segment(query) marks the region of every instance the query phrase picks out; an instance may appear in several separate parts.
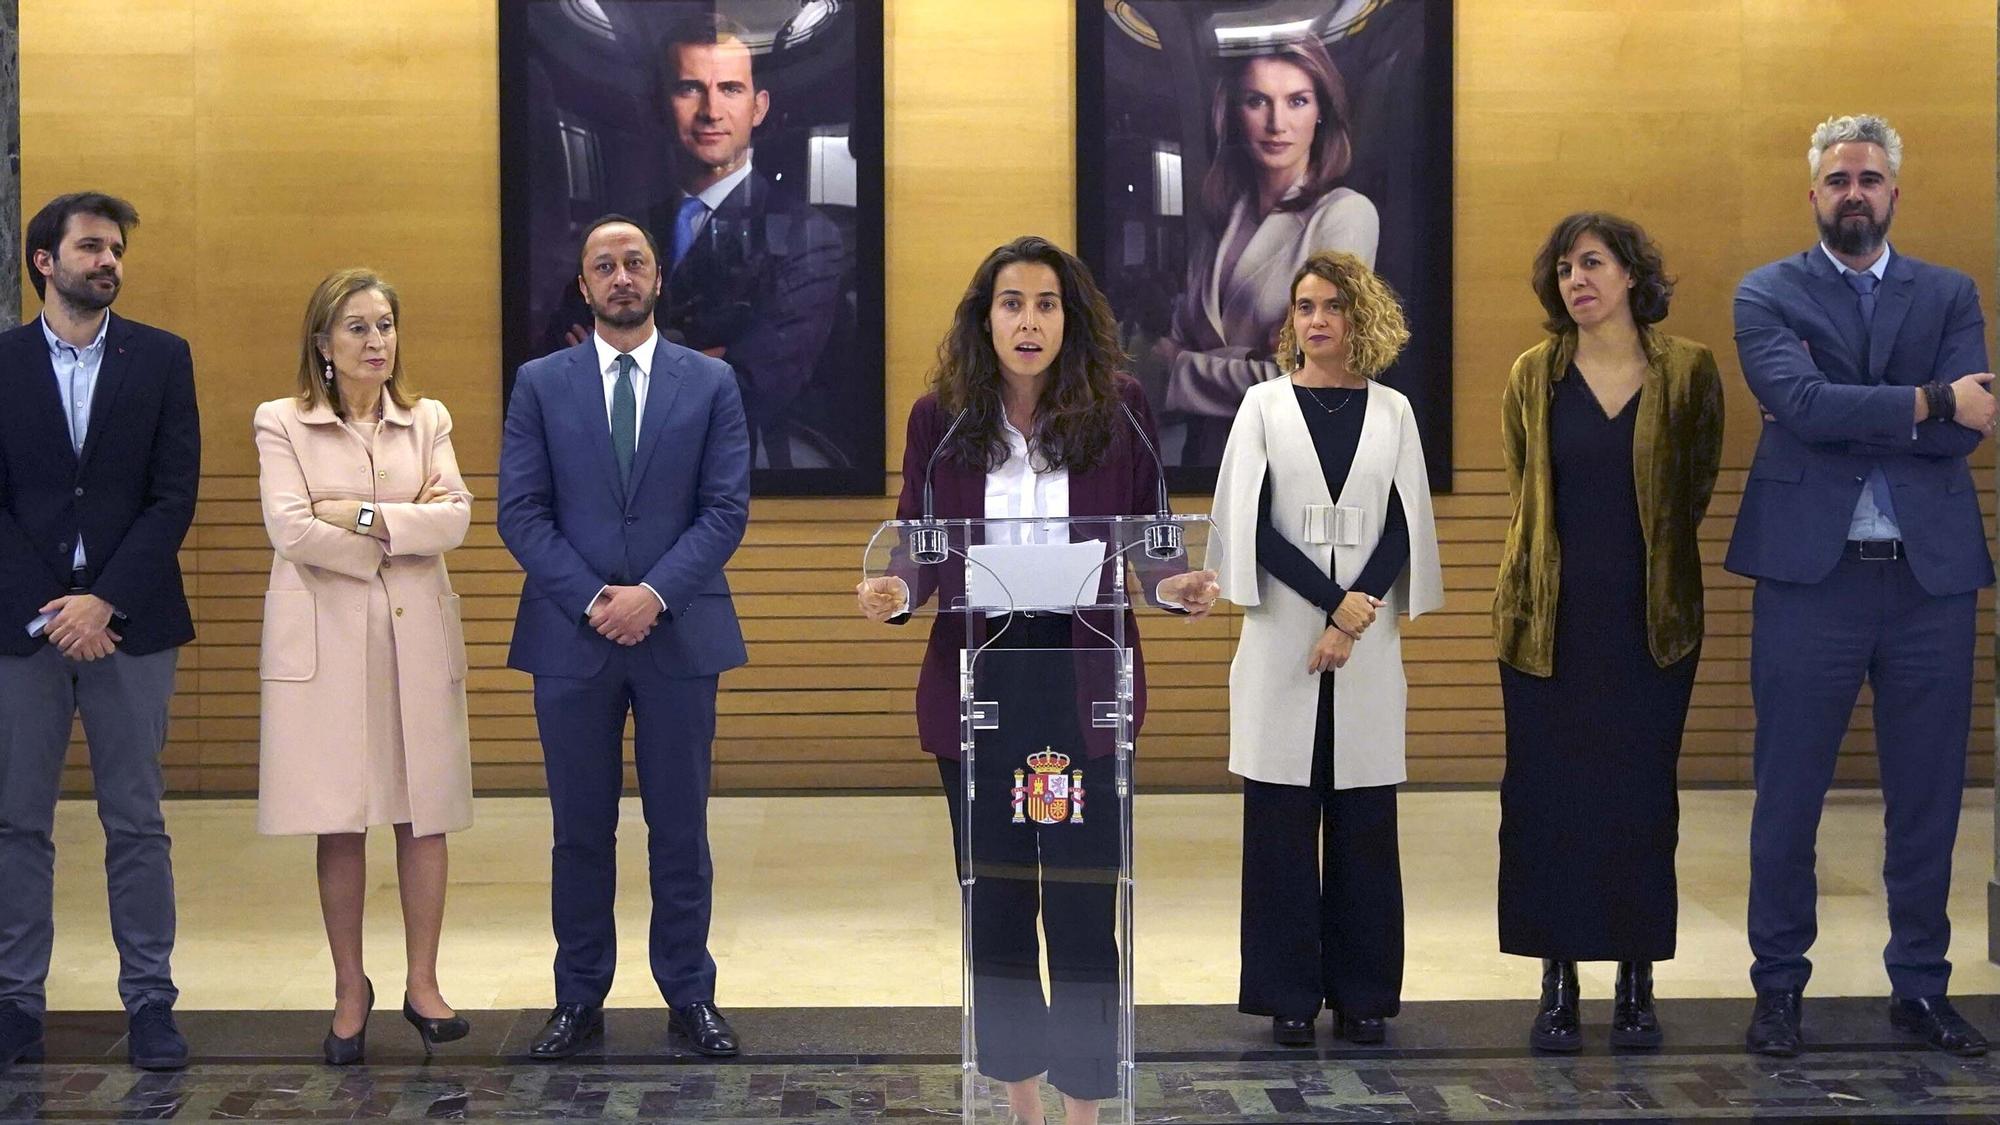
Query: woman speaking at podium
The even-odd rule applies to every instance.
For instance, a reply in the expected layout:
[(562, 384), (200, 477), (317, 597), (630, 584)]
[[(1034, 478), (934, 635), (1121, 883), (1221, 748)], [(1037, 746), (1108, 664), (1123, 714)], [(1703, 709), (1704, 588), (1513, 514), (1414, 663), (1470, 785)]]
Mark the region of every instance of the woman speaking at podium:
[[(1110, 770), (1092, 767), (1111, 747), (1101, 732), (1088, 740), (1073, 708), (1049, 707), (1048, 699), (1076, 699), (1074, 669), (1063, 661), (992, 661), (984, 690), (998, 697), (1004, 726), (995, 750), (976, 757), (980, 792), (1013, 790), (1013, 775), (1047, 763), (1027, 760), (1066, 747), (1105, 797), (1080, 822), (1015, 824), (1004, 815), (983, 815), (975, 826), (962, 824), (958, 655), (969, 645), (1001, 650), (1107, 647), (1107, 640), (1077, 613), (995, 612), (968, 628), (965, 615), (941, 612), (935, 617), (916, 692), (920, 743), (937, 761), (956, 842), (969, 830), (982, 875), (968, 890), (979, 1070), (1006, 1085), (1014, 1117), (1031, 1125), (1041, 1122), (1040, 1076), (1064, 1095), (1067, 1123), (1094, 1122), (1097, 1101), (1118, 1093), (1116, 887), (1120, 826)], [(1114, 317), (1084, 263), (1044, 239), (1026, 235), (997, 248), (979, 266), (957, 307), (930, 378), (932, 390), (914, 404), (909, 415), (898, 519), (1004, 519), (1152, 515), (1160, 508), (1161, 484), (1155, 425), (1138, 383), (1122, 373)], [(1139, 559), (1141, 580), (1161, 604), (1193, 617), (1206, 615), (1217, 595), (1213, 572)], [(862, 613), (874, 621), (901, 622), (913, 607), (911, 590), (902, 577), (876, 577), (856, 588)], [(1126, 610), (1134, 660), (1134, 734), (1144, 717), (1145, 691), (1135, 623)], [(1037, 913), (1048, 936), (1049, 998), (1041, 990)], [(936, 582), (919, 575), (915, 602), (935, 596)]]

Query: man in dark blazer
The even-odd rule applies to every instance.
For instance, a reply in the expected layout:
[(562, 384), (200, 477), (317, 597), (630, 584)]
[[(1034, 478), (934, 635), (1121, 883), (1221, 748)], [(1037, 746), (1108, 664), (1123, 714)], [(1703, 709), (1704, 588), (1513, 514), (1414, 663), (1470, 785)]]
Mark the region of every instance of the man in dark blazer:
[(1994, 413), (1982, 315), (1975, 286), (1966, 275), (1894, 252), (1885, 239), (1898, 196), (1902, 140), (1880, 117), (1831, 118), (1814, 133), (1809, 156), (1820, 245), (1748, 273), (1735, 296), (1735, 334), (1745, 379), (1766, 417), (1724, 565), (1755, 580), (1751, 679), (1757, 722), (1748, 922), (1757, 1004), (1745, 1039), (1752, 1051), (1786, 1058), (1800, 1050), (1800, 1007), (1816, 925), (1815, 841), (1825, 796), (1863, 679), (1873, 687), (1877, 753), (1886, 808), (1885, 878), (1892, 935), (1884, 956), (1892, 990), (1889, 1021), (1944, 1051), (1983, 1054), (1987, 1042), (1944, 998), (1949, 977), (1947, 903), (1971, 712), (1976, 591), (1995, 579), (1967, 455), (1992, 431)]
[(44, 306), (41, 316), (0, 336), (0, 376), (9, 406), (0, 412), (0, 755), (0, 1070), (41, 1050), (53, 927), (54, 817), (72, 721), (80, 710), (85, 725), (98, 814), (106, 834), (105, 861), (113, 938), (120, 954), (120, 994), (129, 1020), (128, 1057), (135, 1066), (164, 1070), (185, 1067), (189, 1050), (171, 1015), (178, 993), (169, 970), (176, 923), (170, 844), (161, 809), (161, 764), (178, 649), (195, 636), (176, 558), (193, 516), (199, 476), (199, 425), (190, 350), (180, 337), (113, 315), (127, 235), (138, 219), (130, 203), (98, 192), (58, 196), (29, 221), (24, 240), (25, 265)]
[(506, 420), (499, 478), (499, 531), (526, 573), (508, 665), (531, 674), (553, 816), (552, 911), (557, 942), (556, 1007), (531, 1049), (536, 1058), (566, 1058), (602, 1035), (602, 1006), (615, 972), (615, 836), (623, 784), (622, 737), (629, 711), (635, 721), (635, 766), (649, 834), (652, 972), (671, 1010), (670, 1027), (704, 1055), (734, 1055), (736, 1036), (714, 1003), (716, 967), (708, 952), (712, 873), (705, 821), (718, 675), (747, 659), (723, 568), (744, 535), (748, 511), (749, 444), (740, 395), (729, 365), (660, 338), (652, 319), (661, 284), (657, 250), (634, 220), (608, 215), (585, 232), (579, 283), (595, 318), (590, 339), (519, 368)]

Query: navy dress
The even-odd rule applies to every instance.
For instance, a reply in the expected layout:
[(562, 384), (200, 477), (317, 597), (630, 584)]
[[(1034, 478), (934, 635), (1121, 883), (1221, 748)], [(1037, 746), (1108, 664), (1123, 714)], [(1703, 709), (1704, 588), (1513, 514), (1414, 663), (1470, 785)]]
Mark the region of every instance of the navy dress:
[(1499, 928), (1503, 953), (1578, 961), (1666, 960), (1675, 950), (1677, 907), (1675, 856), (1678, 832), (1677, 761), (1699, 650), (1662, 669), (1651, 656), (1646, 625), (1646, 550), (1634, 482), (1633, 447), (1639, 393), (1635, 393), (1613, 418), (1606, 413), (1574, 364), (1553, 386), (1549, 425), (1555, 526), (1561, 554), (1552, 677), (1537, 677), (1500, 665), (1506, 724), (1506, 767), (1501, 789)]

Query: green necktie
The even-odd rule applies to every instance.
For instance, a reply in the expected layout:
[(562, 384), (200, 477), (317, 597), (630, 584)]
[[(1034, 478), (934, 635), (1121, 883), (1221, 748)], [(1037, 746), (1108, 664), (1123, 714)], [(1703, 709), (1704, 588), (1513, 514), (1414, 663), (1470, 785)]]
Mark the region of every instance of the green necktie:
[(632, 375), (637, 363), (629, 354), (618, 354), (616, 361), (618, 371), (612, 397), (610, 419), (612, 443), (620, 475), (621, 487), (628, 487), (632, 463), (635, 451), (637, 420), (636, 396)]

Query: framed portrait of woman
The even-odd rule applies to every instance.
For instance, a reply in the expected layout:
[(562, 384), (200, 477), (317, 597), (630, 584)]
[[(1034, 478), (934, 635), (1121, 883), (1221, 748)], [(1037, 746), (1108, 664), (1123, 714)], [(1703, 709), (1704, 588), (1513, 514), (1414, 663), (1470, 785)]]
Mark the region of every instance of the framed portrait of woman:
[(577, 286), (581, 233), (600, 216), (615, 212), (644, 226), (656, 248), (663, 283), (654, 318), (663, 337), (728, 362), (737, 374), (752, 440), (752, 489), (758, 495), (880, 494), (884, 478), (883, 49), (881, 5), (853, 0), (507, 0), (499, 5), (504, 386), (522, 362), (583, 341), (592, 319)]
[(1077, 0), (1078, 243), (1118, 316), (1125, 346), (1159, 420), (1169, 481), (1176, 491), (1210, 490), (1229, 429), (1245, 388), (1280, 375), (1273, 348), (1288, 310), (1291, 279), (1310, 254), (1342, 250), (1366, 260), (1403, 300), (1413, 339), (1382, 380), (1410, 397), (1418, 420), (1434, 492), (1451, 485), (1452, 4), (1430, 0)]

